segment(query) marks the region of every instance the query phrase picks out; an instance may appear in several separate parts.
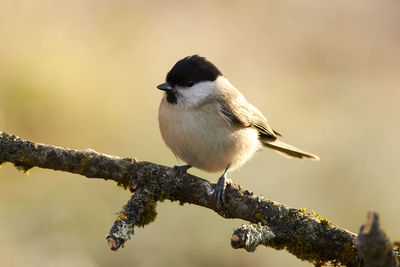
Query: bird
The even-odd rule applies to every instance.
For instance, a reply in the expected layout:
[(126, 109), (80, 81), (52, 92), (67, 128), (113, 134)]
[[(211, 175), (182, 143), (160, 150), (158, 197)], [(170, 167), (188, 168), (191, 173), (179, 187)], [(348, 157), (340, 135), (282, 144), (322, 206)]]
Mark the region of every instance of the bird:
[(192, 55), (179, 60), (166, 75), (166, 82), (156, 87), (165, 92), (160, 104), (158, 114), (159, 126), (162, 138), (166, 145), (175, 155), (179, 159), (188, 164), (181, 166), (174, 166), (173, 171), (176, 175), (186, 173), (189, 168), (194, 167), (209, 172), (223, 172), (218, 180), (213, 193), (219, 208), (225, 201), (225, 191), (227, 184), (232, 181), (227, 177), (228, 173), (240, 167), (252, 157), (259, 150), (264, 147), (272, 149), (288, 157), (302, 159), (320, 160), (317, 156), (280, 141), (281, 134), (271, 128), (266, 118), (256, 107), (249, 103), (240, 91), (232, 85), (216, 66), (205, 58), (198, 55)]

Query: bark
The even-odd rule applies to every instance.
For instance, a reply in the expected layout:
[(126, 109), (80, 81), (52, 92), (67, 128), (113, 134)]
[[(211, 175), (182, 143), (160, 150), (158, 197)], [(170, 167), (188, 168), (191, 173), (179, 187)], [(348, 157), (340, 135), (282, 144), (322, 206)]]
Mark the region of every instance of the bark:
[(393, 246), (387, 237), (384, 232), (380, 227), (378, 214), (374, 211), (368, 212), (367, 221), (361, 228), (358, 236), (356, 241), (358, 249), (363, 259), (364, 267), (395, 267), (399, 265), (398, 258), (398, 250), (393, 252)]

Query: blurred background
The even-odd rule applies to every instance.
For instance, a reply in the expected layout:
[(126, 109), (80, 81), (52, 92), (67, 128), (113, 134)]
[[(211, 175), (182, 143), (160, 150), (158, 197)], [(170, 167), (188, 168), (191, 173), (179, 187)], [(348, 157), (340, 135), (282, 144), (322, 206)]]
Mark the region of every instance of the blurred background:
[[(320, 1), (314, 0), (254, 1), (139, 1), (75, 0), (71, 1), (29, 0), (23, 1), (1, 0), (0, 8), (0, 130), (37, 142), (77, 149), (90, 148), (103, 153), (149, 161), (170, 166), (180, 164), (163, 143), (158, 130), (157, 111), (163, 93), (154, 87), (164, 81), (166, 74), (177, 60), (196, 53), (205, 56), (215, 64), (246, 97), (268, 117), (272, 127), (284, 135), (284, 141), (321, 156), (321, 162), (288, 160), (269, 150), (260, 152), (240, 170), (231, 174), (232, 179), (244, 187), (268, 198), (294, 207), (314, 210), (338, 225), (354, 232), (364, 223), (367, 211), (373, 207), (380, 213), (383, 227), (392, 240), (400, 239), (400, 207), (397, 203), (400, 181), (398, 165), (400, 98), (400, 1)], [(157, 220), (143, 229), (138, 229), (133, 239), (117, 252), (110, 252), (104, 239), (119, 210), (130, 197), (130, 193), (119, 188), (112, 182), (85, 179), (78, 175), (34, 168), (28, 176), (18, 171), (9, 163), (0, 168), (0, 261), (2, 266), (71, 266), (82, 267), (129, 266), (312, 266), (285, 252), (262, 247), (252, 254), (230, 248), (230, 238), (234, 227), (243, 221), (224, 219), (212, 211), (192, 205), (180, 206), (169, 201), (159, 204)], [(191, 173), (215, 182), (219, 174), (209, 174), (192, 168)]]

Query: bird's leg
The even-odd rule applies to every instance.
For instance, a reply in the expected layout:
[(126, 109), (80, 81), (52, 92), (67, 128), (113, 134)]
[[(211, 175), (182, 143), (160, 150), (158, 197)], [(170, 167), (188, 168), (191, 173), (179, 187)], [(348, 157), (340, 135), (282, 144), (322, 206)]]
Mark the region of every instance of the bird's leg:
[(179, 176), (188, 172), (186, 171), (193, 166), (190, 165), (176, 166), (176, 165), (172, 168), (171, 172), (174, 177)]
[(229, 170), (229, 166), (228, 166), (222, 175), (218, 180), (217, 184), (216, 185), (214, 196), (217, 201), (217, 206), (220, 207), (221, 201), (222, 199), (222, 202), (225, 202), (225, 191), (226, 185), (229, 180), (230, 183), (230, 179), (227, 178), (227, 175)]

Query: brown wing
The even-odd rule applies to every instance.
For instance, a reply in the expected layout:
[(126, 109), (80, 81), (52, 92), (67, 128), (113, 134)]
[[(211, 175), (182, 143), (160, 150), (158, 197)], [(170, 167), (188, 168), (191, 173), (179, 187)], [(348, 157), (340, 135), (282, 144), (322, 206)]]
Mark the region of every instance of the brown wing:
[(244, 97), (236, 90), (231, 90), (218, 97), (217, 100), (220, 106), (221, 111), (224, 116), (230, 123), (234, 123), (242, 125), (244, 127), (253, 127), (257, 129), (260, 133), (260, 138), (270, 140), (275, 140), (279, 134), (270, 128), (266, 119), (259, 110), (252, 105), (248, 103)]
[(278, 140), (277, 141), (277, 136), (281, 136), (279, 133), (271, 129), (267, 120), (257, 108), (247, 102), (245, 98), (233, 86), (227, 89), (219, 96), (217, 97), (217, 101), (220, 107), (220, 111), (229, 123), (239, 125), (243, 127), (255, 127), (259, 132), (259, 139), (263, 145), (287, 156), (300, 159), (310, 159), (319, 160), (319, 157), (310, 153), (301, 150)]

